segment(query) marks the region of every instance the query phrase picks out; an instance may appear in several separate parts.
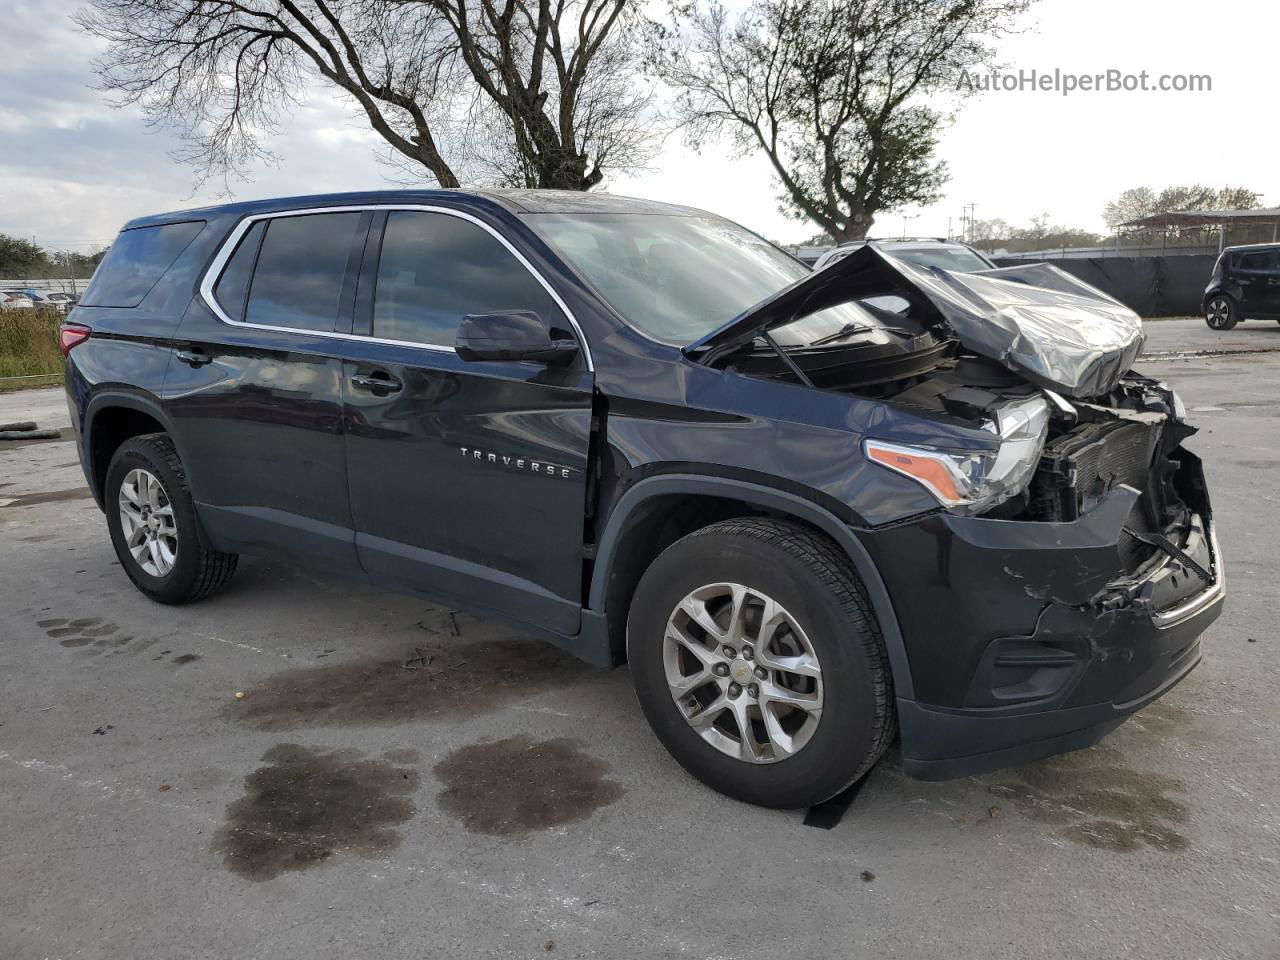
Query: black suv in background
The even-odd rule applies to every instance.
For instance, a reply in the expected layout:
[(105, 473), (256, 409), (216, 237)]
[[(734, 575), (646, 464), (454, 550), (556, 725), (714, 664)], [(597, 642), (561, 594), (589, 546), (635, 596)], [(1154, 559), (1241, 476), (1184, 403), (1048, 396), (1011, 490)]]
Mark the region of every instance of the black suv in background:
[(1280, 244), (1258, 244), (1226, 248), (1217, 260), (1204, 296), (1204, 313), (1207, 325), (1214, 330), (1229, 330), (1244, 319), (1267, 319), (1280, 321)]
[(1200, 659), (1200, 634), (1222, 609), (1224, 578), (1200, 461), (1180, 443), (1193, 433), (1172, 390), (1129, 370), (1142, 345), (1141, 321), (1116, 301), (1045, 264), (966, 274), (910, 263), (868, 244), (818, 273), (747, 230), (702, 211), (604, 195), (531, 191), (389, 191), (244, 203), (137, 219), (123, 229), (61, 333), (79, 454), (125, 572), (145, 595), (166, 604), (196, 600), (227, 584), (240, 552), (271, 553), (511, 621), (604, 668), (628, 662), (640, 703), (659, 739), (689, 771), (720, 791), (753, 803), (797, 807), (829, 798), (862, 776), (899, 734), (905, 771), (928, 779), (953, 776), (1089, 745), (1186, 675)]

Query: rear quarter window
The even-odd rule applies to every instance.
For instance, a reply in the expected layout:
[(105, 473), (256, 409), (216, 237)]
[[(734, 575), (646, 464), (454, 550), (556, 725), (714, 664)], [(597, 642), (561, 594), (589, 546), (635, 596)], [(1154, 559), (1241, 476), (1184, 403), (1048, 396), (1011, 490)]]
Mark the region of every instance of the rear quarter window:
[(122, 230), (99, 265), (81, 302), (87, 306), (112, 307), (137, 307), (205, 225), (205, 221), (198, 220)]

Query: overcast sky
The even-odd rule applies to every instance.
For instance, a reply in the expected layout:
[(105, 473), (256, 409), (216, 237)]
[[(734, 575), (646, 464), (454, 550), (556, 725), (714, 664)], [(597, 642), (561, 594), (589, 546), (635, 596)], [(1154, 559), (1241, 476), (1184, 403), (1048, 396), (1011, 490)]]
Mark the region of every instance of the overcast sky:
[[(982, 93), (969, 100), (943, 140), (941, 152), (952, 172), (944, 200), (928, 209), (907, 211), (906, 230), (913, 235), (940, 235), (970, 202), (980, 218), (1000, 217), (1018, 226), (1045, 212), (1058, 224), (1102, 231), (1102, 205), (1126, 187), (1194, 182), (1247, 186), (1262, 193), (1267, 205), (1280, 205), (1273, 76), (1276, 37), (1280, 35), (1280, 5), (1271, 0), (1222, 0), (1209, 6), (1188, 0), (1040, 0), (1026, 32), (1003, 43), (1001, 56), (1009, 68), (1087, 74), (1113, 69), (1136, 74), (1211, 74), (1212, 92)], [(94, 89), (88, 63), (98, 47), (67, 19), (78, 0), (0, 0), (4, 42), (0, 73), (0, 232), (32, 237), (54, 249), (106, 244), (124, 221), (138, 215), (215, 201), (213, 190), (193, 194), (194, 172), (168, 159), (176, 143), (168, 133), (148, 130), (136, 111), (108, 109)], [(282, 157), (278, 167), (259, 167), (252, 181), (233, 185), (238, 198), (378, 188), (387, 185), (388, 169), (376, 160), (377, 143), (343, 103), (320, 89), (268, 145)], [(812, 226), (778, 214), (775, 188), (766, 164), (757, 158), (734, 160), (717, 150), (693, 154), (672, 138), (648, 174), (607, 181), (609, 191), (692, 204), (732, 218), (783, 242), (796, 242), (816, 232)], [(872, 234), (895, 235), (905, 228), (902, 215), (882, 215)]]

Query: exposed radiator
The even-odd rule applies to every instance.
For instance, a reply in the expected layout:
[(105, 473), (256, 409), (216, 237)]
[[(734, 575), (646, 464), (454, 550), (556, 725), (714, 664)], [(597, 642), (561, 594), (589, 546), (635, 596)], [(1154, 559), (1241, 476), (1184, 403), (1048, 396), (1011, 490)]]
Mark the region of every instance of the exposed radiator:
[[(1162, 497), (1160, 484), (1152, 482), (1153, 460), (1164, 425), (1121, 421), (1085, 424), (1049, 442), (1046, 446), (1029, 492), (1029, 511), (1039, 520), (1072, 521), (1090, 510), (1111, 491), (1121, 484), (1132, 486), (1142, 493), (1130, 515), (1126, 525), (1140, 532), (1151, 531), (1150, 515), (1163, 515), (1164, 503), (1149, 503), (1150, 497)], [(1128, 571), (1135, 570), (1155, 549), (1127, 535), (1122, 535), (1120, 545), (1121, 560)]]

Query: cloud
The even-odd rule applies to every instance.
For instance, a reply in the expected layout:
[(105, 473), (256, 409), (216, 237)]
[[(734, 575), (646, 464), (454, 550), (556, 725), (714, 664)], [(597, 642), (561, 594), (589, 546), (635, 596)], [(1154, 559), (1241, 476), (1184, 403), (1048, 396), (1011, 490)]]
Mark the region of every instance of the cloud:
[[(37, 237), (41, 243), (80, 249), (109, 240), (126, 220), (149, 213), (216, 202), (224, 197), (221, 180), (196, 190), (196, 170), (171, 159), (182, 144), (172, 132), (149, 126), (138, 108), (112, 108), (95, 85), (91, 63), (101, 44), (81, 32), (69, 18), (79, 4), (73, 0), (50, 0), (39, 4), (19, 4), (6, 16), (4, 58), (0, 60), (0, 129), (6, 130), (0, 150), (0, 232)], [(237, 199), (386, 187), (386, 170), (378, 161), (380, 140), (354, 119), (349, 104), (320, 90), (283, 122), (269, 143), (280, 164), (257, 164), (249, 180), (231, 183)]]
[[(941, 235), (950, 214), (958, 224), (961, 204), (978, 203), (978, 215), (1022, 222), (1046, 210), (1055, 222), (1101, 230), (1101, 206), (1124, 189), (1144, 182), (1159, 188), (1174, 182), (1242, 183), (1280, 204), (1280, 184), (1273, 159), (1279, 136), (1262, 120), (1268, 90), (1269, 46), (1280, 27), (1280, 6), (1251, 12), (1248, 29), (1231, 34), (1231, 58), (1203, 61), (1203, 36), (1188, 27), (1204, 19), (1198, 0), (1144, 0), (1118, 5), (1112, 0), (1044, 0), (1036, 7), (1041, 29), (1008, 39), (1000, 57), (1012, 66), (1085, 71), (1110, 68), (1213, 72), (1213, 94), (1176, 96), (989, 94), (967, 102), (939, 150), (954, 174), (945, 199), (908, 222), (912, 233)], [(69, 17), (84, 0), (6, 0), (0, 81), (0, 232), (31, 236), (56, 247), (111, 238), (122, 223), (137, 215), (218, 202), (221, 182), (195, 190), (196, 171), (170, 158), (181, 145), (172, 132), (150, 128), (137, 108), (109, 108), (89, 66), (101, 44), (78, 30)], [(280, 163), (255, 165), (249, 181), (230, 184), (237, 199), (383, 188), (400, 183), (404, 173), (378, 161), (385, 150), (352, 105), (319, 85), (267, 141)], [(672, 136), (648, 173), (606, 180), (606, 190), (708, 208), (778, 240), (793, 242), (812, 235), (817, 228), (779, 214), (776, 183), (762, 156), (735, 159), (719, 148), (695, 154)], [(909, 226), (897, 214), (881, 216), (873, 232), (889, 236)]]

